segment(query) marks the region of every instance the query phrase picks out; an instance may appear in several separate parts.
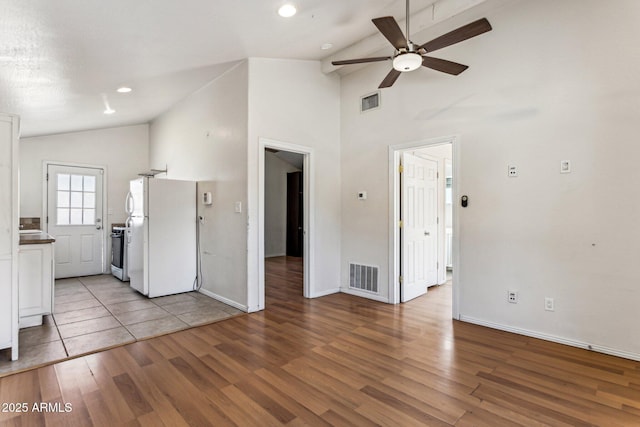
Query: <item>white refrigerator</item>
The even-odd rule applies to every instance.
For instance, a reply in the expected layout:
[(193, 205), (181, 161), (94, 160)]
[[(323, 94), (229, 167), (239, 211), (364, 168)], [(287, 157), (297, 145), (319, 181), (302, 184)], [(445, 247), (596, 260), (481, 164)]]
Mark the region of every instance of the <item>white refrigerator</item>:
[(191, 291), (196, 277), (196, 182), (141, 177), (130, 182), (130, 191), (127, 197), (126, 208), (129, 216), (127, 223), (128, 267), (131, 287), (150, 298)]

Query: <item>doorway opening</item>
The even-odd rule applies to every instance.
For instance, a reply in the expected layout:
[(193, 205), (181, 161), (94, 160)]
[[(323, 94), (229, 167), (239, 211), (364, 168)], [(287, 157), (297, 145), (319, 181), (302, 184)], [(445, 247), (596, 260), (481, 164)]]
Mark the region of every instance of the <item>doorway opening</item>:
[(44, 167), (43, 215), (45, 230), (56, 239), (56, 248), (54, 256), (55, 274), (56, 279), (61, 278), (95, 275), (105, 273), (107, 246), (106, 248), (104, 213), (106, 205), (106, 179), (104, 167), (87, 165), (61, 164), (46, 161)]
[(260, 305), (264, 308), (266, 299), (275, 300), (285, 300), (290, 297), (308, 297), (312, 296), (311, 263), (313, 256), (309, 230), (313, 228), (312, 204), (313, 198), (311, 180), (312, 173), (311, 148), (276, 141), (261, 139), (259, 166), (259, 250), (258, 254), (259, 270), (258, 274)]
[(393, 285), (392, 294), (394, 303), (406, 302), (428, 292), (429, 287), (443, 285), (453, 286), (453, 318), (458, 316), (457, 290), (453, 283), (458, 281), (456, 270), (458, 256), (456, 250), (458, 237), (455, 205), (457, 180), (455, 167), (458, 156), (457, 137), (446, 137), (395, 146), (390, 147), (390, 161), (391, 171), (390, 178), (391, 204), (390, 208), (391, 228), (390, 232), (391, 274), (390, 281)]

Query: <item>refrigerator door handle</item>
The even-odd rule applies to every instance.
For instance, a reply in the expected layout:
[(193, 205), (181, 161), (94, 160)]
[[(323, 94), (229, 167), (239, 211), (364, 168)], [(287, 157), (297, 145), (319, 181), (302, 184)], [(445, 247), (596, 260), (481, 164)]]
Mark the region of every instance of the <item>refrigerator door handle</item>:
[(125, 211), (129, 216), (133, 213), (134, 209), (134, 200), (132, 195), (130, 191), (129, 191), (126, 198), (125, 203)]

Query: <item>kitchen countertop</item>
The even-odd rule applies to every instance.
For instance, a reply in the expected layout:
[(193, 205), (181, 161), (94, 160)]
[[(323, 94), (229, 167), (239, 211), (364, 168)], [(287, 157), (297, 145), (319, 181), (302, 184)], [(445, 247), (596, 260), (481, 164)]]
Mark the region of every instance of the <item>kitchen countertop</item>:
[(55, 242), (55, 238), (45, 232), (42, 231), (37, 233), (21, 233), (20, 238), (19, 245), (37, 244), (44, 244), (51, 243)]

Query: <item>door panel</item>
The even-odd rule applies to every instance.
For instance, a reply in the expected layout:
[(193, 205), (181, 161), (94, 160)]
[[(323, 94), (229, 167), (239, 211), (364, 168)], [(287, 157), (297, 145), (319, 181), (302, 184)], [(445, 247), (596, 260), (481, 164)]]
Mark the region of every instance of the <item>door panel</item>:
[(103, 216), (103, 169), (56, 165), (48, 165), (47, 172), (48, 180), (47, 231), (56, 238), (55, 265), (55, 278), (73, 277), (89, 275), (102, 274), (104, 266), (104, 229), (102, 220)]
[(428, 287), (437, 283), (437, 162), (420, 158), (408, 153), (402, 153), (402, 160), (403, 169), (401, 189), (401, 217), (403, 224), (401, 231), (402, 246), (401, 251), (402, 285), (401, 301), (405, 302), (426, 293)]
[(92, 234), (83, 234), (81, 237), (81, 255), (80, 257), (82, 262), (85, 263), (94, 261), (94, 248), (96, 243), (95, 240), (95, 236)]

